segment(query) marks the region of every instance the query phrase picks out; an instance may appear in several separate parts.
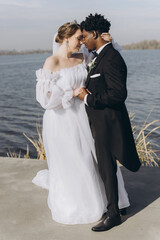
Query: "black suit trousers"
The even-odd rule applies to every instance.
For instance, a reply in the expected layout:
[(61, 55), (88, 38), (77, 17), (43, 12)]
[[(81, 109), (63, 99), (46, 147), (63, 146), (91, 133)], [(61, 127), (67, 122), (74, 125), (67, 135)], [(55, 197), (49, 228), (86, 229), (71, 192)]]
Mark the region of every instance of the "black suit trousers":
[[(115, 156), (113, 156), (110, 150), (109, 145), (110, 143), (109, 136), (106, 136), (104, 129), (104, 124), (103, 126), (100, 122), (96, 124), (89, 121), (93, 137), (95, 141), (95, 146), (98, 164), (99, 170), (100, 175), (103, 181), (105, 187), (106, 195), (108, 202), (107, 208), (110, 217), (113, 217), (119, 214), (118, 201), (118, 187), (117, 174), (116, 176), (117, 170), (117, 162)], [(88, 115), (90, 115), (88, 111), (87, 110), (89, 108), (86, 108)]]

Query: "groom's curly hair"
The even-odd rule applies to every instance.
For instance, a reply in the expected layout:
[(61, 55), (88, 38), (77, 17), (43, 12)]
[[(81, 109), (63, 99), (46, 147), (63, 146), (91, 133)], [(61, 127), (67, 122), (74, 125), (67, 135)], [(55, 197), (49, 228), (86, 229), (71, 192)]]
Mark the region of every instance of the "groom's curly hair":
[(100, 34), (104, 32), (108, 32), (110, 28), (111, 24), (110, 23), (107, 19), (105, 19), (103, 15), (95, 13), (97, 14), (93, 15), (91, 14), (87, 17), (86, 17), (85, 21), (82, 21), (80, 25), (82, 31), (84, 28), (87, 31), (96, 31), (100, 33)]

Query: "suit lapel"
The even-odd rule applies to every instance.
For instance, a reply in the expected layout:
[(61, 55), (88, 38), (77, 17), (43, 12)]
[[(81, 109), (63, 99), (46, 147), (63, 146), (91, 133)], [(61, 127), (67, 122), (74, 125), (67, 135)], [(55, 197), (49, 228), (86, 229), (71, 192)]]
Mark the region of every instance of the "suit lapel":
[(98, 55), (96, 61), (96, 65), (94, 69), (97, 68), (97, 67), (104, 55), (105, 53), (106, 55), (106, 53), (112, 46), (111, 42), (110, 44), (106, 45)]
[(90, 80), (90, 76), (96, 71), (97, 67), (99, 64), (104, 55), (105, 53), (106, 55), (106, 53), (112, 46), (112, 44), (109, 44), (105, 46), (100, 53), (100, 55), (99, 53), (95, 61), (96, 63), (95, 67), (89, 72), (87, 78), (86, 82), (86, 86), (87, 86)]
[(91, 76), (93, 71), (94, 71), (95, 68), (94, 68), (88, 73), (87, 78), (85, 84), (87, 86), (89, 82), (90, 78), (90, 76)]

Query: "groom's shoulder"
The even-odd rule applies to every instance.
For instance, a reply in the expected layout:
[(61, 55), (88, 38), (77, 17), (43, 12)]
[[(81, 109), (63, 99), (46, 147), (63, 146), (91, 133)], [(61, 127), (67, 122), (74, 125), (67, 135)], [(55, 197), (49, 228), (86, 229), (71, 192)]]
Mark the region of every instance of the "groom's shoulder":
[(103, 55), (107, 56), (110, 56), (119, 54), (119, 53), (113, 46), (111, 42), (108, 46), (106, 46), (105, 50), (105, 54)]
[(109, 51), (105, 51), (105, 54), (103, 56), (102, 64), (105, 68), (106, 65), (116, 66), (118, 68), (123, 68), (127, 69), (126, 63), (125, 62), (123, 58), (119, 52), (120, 51), (118, 51), (111, 46), (108, 50)]
[(118, 51), (114, 48), (112, 44), (111, 44), (108, 49), (108, 50), (105, 51), (104, 56), (104, 60), (109, 59), (107, 60), (112, 60), (113, 59), (119, 61), (124, 61), (123, 57), (122, 56), (119, 51)]

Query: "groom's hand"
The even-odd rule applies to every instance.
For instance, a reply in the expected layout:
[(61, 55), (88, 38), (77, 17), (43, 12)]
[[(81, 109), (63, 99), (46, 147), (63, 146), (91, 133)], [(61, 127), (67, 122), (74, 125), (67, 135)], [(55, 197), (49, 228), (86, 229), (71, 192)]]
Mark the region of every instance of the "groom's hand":
[(82, 94), (81, 92), (78, 96), (79, 99), (83, 101), (86, 94), (87, 96), (88, 93), (84, 87), (80, 88), (82, 89)]

